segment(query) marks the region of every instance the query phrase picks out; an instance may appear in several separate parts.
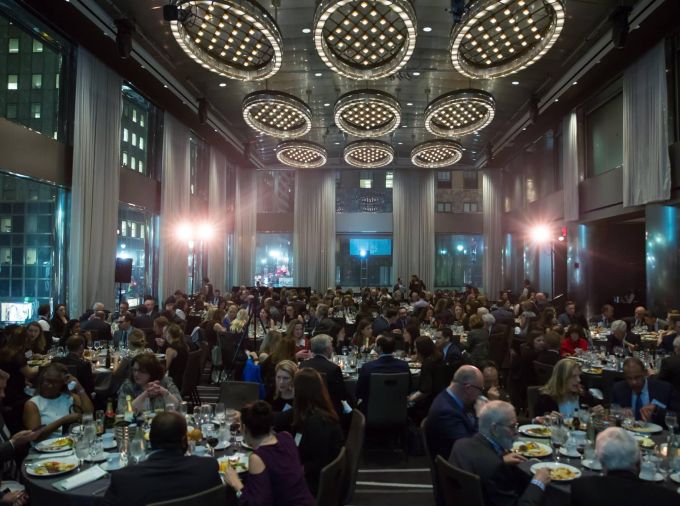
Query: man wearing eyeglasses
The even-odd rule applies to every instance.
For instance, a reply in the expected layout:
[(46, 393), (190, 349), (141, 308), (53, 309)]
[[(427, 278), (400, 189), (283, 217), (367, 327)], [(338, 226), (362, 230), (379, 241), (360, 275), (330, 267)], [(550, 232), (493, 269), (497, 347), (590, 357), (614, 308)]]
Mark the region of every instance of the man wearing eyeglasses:
[(502, 401), (491, 401), (481, 407), (479, 415), (479, 433), (473, 437), (459, 440), (454, 445), (449, 460), (453, 465), (478, 476), (481, 481), (484, 504), (488, 506), (536, 506), (542, 504), (545, 488), (550, 482), (550, 471), (544, 468), (538, 470), (532, 479), (518, 468), (518, 464), (526, 459), (518, 454), (510, 452), (517, 435), (517, 419), (514, 407), (509, 403)]
[(433, 459), (440, 454), (444, 459), (448, 457), (455, 442), (460, 439), (472, 436), (477, 433), (477, 420), (474, 410), (474, 404), (483, 393), (484, 389), (484, 379), (480, 370), (476, 367), (469, 365), (464, 365), (457, 370), (450, 385), (436, 397), (431, 406), (427, 417), (426, 428), (426, 436), (428, 448)]

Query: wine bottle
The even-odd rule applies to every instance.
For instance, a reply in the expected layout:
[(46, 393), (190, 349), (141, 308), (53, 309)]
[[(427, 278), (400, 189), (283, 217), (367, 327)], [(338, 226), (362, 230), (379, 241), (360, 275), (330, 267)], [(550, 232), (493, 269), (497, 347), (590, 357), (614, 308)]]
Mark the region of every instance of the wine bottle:
[(133, 423), (135, 418), (134, 415), (134, 411), (132, 407), (132, 399), (130, 395), (126, 395), (126, 406), (124, 416), (124, 420), (129, 424)]
[(107, 405), (105, 413), (104, 426), (105, 430), (113, 428), (115, 423), (115, 413), (113, 409), (113, 399), (109, 398), (107, 401)]
[(112, 368), (111, 367), (111, 347), (107, 348), (107, 353), (105, 363), (105, 367), (108, 369)]

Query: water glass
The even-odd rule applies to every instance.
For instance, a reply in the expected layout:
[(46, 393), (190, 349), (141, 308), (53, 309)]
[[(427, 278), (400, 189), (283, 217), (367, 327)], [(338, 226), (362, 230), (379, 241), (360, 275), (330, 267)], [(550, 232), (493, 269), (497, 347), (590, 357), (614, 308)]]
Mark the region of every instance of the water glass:
[(103, 453), (103, 443), (102, 439), (98, 438), (96, 438), (91, 444), (89, 448), (89, 454), (92, 460), (95, 460), (99, 455)]
[(224, 403), (220, 402), (218, 402), (215, 406), (215, 417), (220, 423), (224, 423), (225, 419), (225, 407)]
[(83, 432), (83, 436), (87, 442), (91, 445), (93, 444), (97, 437), (97, 432), (96, 425), (94, 421), (90, 421), (84, 424)]
[(668, 430), (673, 434), (675, 433), (675, 429), (677, 425), (678, 421), (677, 415), (675, 412), (671, 411), (667, 411), (665, 417), (665, 423), (666, 425)]
[(145, 449), (144, 440), (140, 438), (136, 438), (130, 441), (129, 448), (129, 455), (133, 462), (134, 463), (139, 463), (144, 457), (145, 453)]
[(168, 412), (172, 412), (176, 411), (176, 405), (173, 403), (166, 403), (165, 406), (165, 411)]
[(207, 423), (211, 421), (213, 417), (213, 406), (210, 404), (205, 403), (200, 406), (200, 415), (202, 423)]
[(188, 413), (188, 403), (189, 402), (183, 401), (179, 403), (178, 411), (182, 416), (186, 417), (186, 416)]
[(85, 437), (81, 435), (75, 442), (75, 452), (76, 456), (79, 460), (79, 465), (82, 467), (85, 458), (89, 456), (90, 447), (89, 443)]

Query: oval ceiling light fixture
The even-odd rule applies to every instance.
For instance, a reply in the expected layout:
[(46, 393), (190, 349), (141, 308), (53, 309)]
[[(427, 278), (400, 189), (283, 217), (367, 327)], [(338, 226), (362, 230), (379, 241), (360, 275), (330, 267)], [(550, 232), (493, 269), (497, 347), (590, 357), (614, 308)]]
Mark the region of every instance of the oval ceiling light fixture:
[(383, 141), (367, 140), (360, 140), (349, 143), (344, 150), (344, 159), (346, 163), (358, 168), (378, 168), (383, 167), (391, 163), (394, 159), (394, 150), (391, 145)]
[(418, 167), (432, 169), (445, 167), (453, 165), (460, 161), (463, 155), (463, 147), (459, 142), (451, 140), (431, 140), (419, 144), (414, 147), (411, 153), (411, 160), (414, 165)]
[(559, 37), (565, 22), (565, 11), (564, 0), (475, 0), (467, 9), (460, 22), (455, 24), (451, 33), (450, 52), (451, 60), (457, 71), (467, 77), (489, 79), (510, 75), (527, 67), (539, 60), (553, 45)]
[(176, 15), (169, 18), (173, 35), (180, 46), (190, 57), (205, 68), (231, 79), (246, 80), (260, 80), (269, 78), (278, 72), (282, 63), (282, 37), (276, 22), (267, 11), (255, 2), (248, 0), (184, 0), (177, 3)]
[(286, 139), (296, 138), (305, 135), (311, 128), (311, 120), (312, 116), (311, 109), (301, 100), (287, 93), (275, 91), (259, 91), (249, 94), (244, 98), (242, 106), (243, 118), (250, 127), (257, 131), (277, 138)]
[(417, 25), (415, 9), (409, 0), (322, 0), (317, 6), (314, 22), (314, 36), (315, 46), (320, 57), (329, 68), (343, 76), (359, 80), (372, 80), (386, 77), (398, 71), (408, 62), (415, 48)]
[(279, 161), (284, 164), (296, 168), (304, 169), (319, 168), (326, 164), (327, 160), (327, 150), (321, 145), (307, 141), (302, 141), (293, 140), (289, 141), (284, 141), (278, 144), (275, 150), (276, 156)]
[(360, 90), (347, 93), (341, 96), (337, 101), (334, 108), (335, 123), (338, 128), (349, 135), (360, 137), (378, 137), (386, 135), (397, 129), (401, 120), (401, 110), (397, 99), (387, 93), (375, 90)]
[(492, 95), (482, 90), (466, 89), (447, 93), (433, 100), (425, 110), (425, 127), (431, 134), (443, 137), (459, 137), (482, 129), (491, 123), (495, 114), (495, 101)]

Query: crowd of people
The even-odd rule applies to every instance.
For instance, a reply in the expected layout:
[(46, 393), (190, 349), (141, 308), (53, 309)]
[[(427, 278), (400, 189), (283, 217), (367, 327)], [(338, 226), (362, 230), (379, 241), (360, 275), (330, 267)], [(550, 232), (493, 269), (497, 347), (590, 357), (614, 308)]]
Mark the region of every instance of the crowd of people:
[[(426, 418), (426, 443), (433, 459), (438, 455), (490, 482), (484, 489), (486, 504), (533, 504), (551, 478), (540, 471), (531, 481), (515, 478), (507, 491), (491, 476), (500, 461), (511, 468), (521, 460), (516, 454), (506, 455), (515, 437), (517, 420), (534, 414), (557, 413), (566, 418), (584, 404), (596, 412), (612, 402), (629, 409), (635, 418), (663, 423), (665, 410), (680, 410), (680, 314), (671, 313), (665, 321), (641, 306), (627, 318), (615, 319), (612, 305), (604, 305), (601, 313), (588, 321), (571, 301), (559, 310), (527, 282), (517, 301), (506, 290), (493, 302), (471, 285), (463, 291), (429, 291), (415, 274), (407, 287), (399, 280), (393, 288), (366, 288), (357, 293), (337, 287), (318, 294), (300, 289), (245, 288), (222, 294), (206, 280), (202, 292), (191, 298), (177, 290), (159, 309), (152, 296), (133, 309), (124, 300), (115, 313), (98, 303), (77, 319), (70, 319), (65, 305), (57, 305), (50, 319), (49, 308), (41, 307), (39, 321), (5, 329), (0, 351), (0, 386), (4, 385), (3, 416), (15, 449), (63, 430), (112, 398), (125, 410), (128, 397), (135, 412), (162, 410), (183, 400), (180, 392), (190, 350), (204, 343), (215, 369), (223, 368), (224, 344), (232, 342), (229, 378), (242, 379), (247, 361), (258, 369), (264, 400), (244, 407), (241, 416), (248, 444), (254, 449), (246, 479), (228, 472), (225, 479), (246, 505), (312, 504), (318, 490), (320, 470), (336, 457), (344, 443), (352, 409), (367, 411), (370, 400), (370, 376), (375, 373), (407, 373), (410, 378), (410, 394), (405, 398), (414, 427)], [(628, 356), (623, 365), (623, 380), (614, 386), (611, 399), (595, 398), (581, 383), (581, 364), (573, 358), (594, 347), (592, 328), (609, 329), (605, 350)], [(177, 458), (185, 450), (177, 417), (155, 417), (158, 438), (151, 437), (151, 446)], [(125, 350), (105, 385), (94, 385), (89, 349), (109, 348)], [(334, 354), (364, 356), (353, 393), (347, 391), (340, 366), (332, 360)], [(640, 357), (642, 327), (658, 336), (652, 349), (675, 353), (662, 361), (660, 370)], [(121, 499), (127, 492), (115, 478), (107, 495)], [(540, 386), (539, 394), (530, 407), (527, 392), (530, 386)], [(408, 358), (420, 364), (420, 373), (411, 377)], [(52, 360), (39, 367), (32, 365), (48, 356)], [(167, 465), (159, 455), (152, 465)], [(8, 503), (23, 500), (8, 495)], [(612, 442), (623, 436), (611, 435)]]

